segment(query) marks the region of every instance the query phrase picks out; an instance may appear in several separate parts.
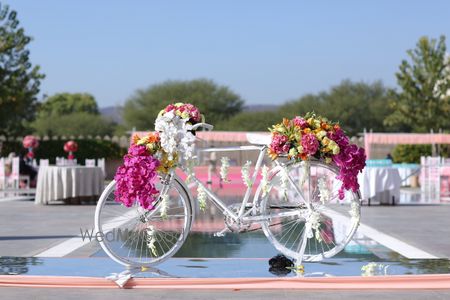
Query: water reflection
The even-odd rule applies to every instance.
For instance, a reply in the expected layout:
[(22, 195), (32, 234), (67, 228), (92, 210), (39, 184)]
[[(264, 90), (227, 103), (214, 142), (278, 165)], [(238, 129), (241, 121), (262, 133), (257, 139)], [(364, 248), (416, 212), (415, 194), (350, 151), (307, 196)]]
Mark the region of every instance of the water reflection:
[[(242, 278), (286, 276), (290, 277), (299, 276), (309, 277), (326, 276), (360, 276), (362, 267), (371, 262), (363, 259), (347, 258), (332, 258), (321, 262), (304, 264), (304, 272), (294, 272), (294, 269), (283, 270), (282, 272), (271, 272), (268, 258), (231, 258), (227, 259), (221, 258), (196, 259), (180, 258), (173, 258), (153, 268), (127, 270), (110, 259), (99, 257), (95, 258), (0, 258), (1, 275), (19, 274), (53, 276), (77, 276), (104, 277), (116, 274), (128, 274), (134, 277), (146, 277), (150, 278), (167, 277), (208, 278)], [(450, 261), (442, 259), (436, 260), (409, 260), (398, 256), (399, 261), (379, 259), (376, 263), (389, 267), (387, 275), (424, 274), (449, 273)]]
[(4, 257), (0, 257), (0, 275), (16, 275), (29, 273), (28, 272), (30, 266), (42, 265), (43, 263), (42, 259), (38, 258), (30, 257), (11, 257), (8, 256)]

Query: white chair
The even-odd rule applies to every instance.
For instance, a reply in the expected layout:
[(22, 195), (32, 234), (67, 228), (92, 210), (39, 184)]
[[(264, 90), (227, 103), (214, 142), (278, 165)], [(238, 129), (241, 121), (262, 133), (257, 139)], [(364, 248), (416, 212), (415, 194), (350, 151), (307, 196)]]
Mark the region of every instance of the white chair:
[(56, 165), (58, 166), (62, 166), (66, 165), (66, 159), (63, 157), (56, 157)]
[(95, 159), (85, 159), (85, 166), (90, 167), (95, 167)]
[(105, 162), (105, 158), (101, 158), (97, 159), (97, 167), (101, 168), (103, 172), (105, 179), (106, 177), (106, 171)]
[(4, 158), (0, 158), (0, 189), (6, 189), (6, 177), (5, 164), (5, 160)]
[(27, 175), (20, 175), (20, 158), (15, 156), (12, 160), (12, 172), (8, 179), (9, 183), (12, 183), (14, 189), (19, 189), (20, 187), (20, 181), (22, 181), (22, 180), (26, 182), (26, 188), (29, 189), (30, 187), (30, 177)]
[(45, 166), (49, 166), (49, 159), (40, 159), (39, 164), (40, 167)]

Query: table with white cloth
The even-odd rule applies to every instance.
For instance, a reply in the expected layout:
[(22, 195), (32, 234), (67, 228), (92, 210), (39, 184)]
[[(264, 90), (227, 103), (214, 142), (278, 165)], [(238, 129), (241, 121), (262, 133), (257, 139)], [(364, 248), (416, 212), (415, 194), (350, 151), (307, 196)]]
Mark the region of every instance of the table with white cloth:
[(90, 197), (100, 195), (103, 189), (104, 181), (102, 169), (98, 167), (74, 166), (44, 166), (39, 169), (37, 181), (35, 204), (47, 204), (52, 201), (58, 200), (73, 199), (90, 196)]
[[(393, 204), (400, 199), (401, 178), (397, 168), (389, 167), (367, 167), (359, 174), (358, 179), (360, 186), (361, 195), (363, 200), (368, 200), (370, 206), (370, 201), (374, 200), (382, 204)], [(394, 196), (395, 201), (391, 201)]]

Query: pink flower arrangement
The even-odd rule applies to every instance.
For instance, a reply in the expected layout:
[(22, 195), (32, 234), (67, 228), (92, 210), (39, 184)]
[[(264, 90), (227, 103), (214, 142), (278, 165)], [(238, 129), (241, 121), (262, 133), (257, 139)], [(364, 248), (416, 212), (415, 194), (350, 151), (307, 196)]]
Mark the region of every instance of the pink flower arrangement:
[(310, 133), (307, 133), (302, 136), (301, 144), (303, 148), (303, 152), (307, 154), (308, 155), (314, 155), (317, 151), (319, 147), (319, 143), (315, 135)]
[(290, 146), (288, 142), (288, 137), (284, 135), (275, 133), (272, 137), (272, 141), (270, 145), (270, 147), (276, 154), (280, 154), (287, 153), (289, 150)]
[(72, 160), (76, 157), (73, 154), (74, 151), (75, 153), (78, 149), (78, 145), (75, 141), (71, 140), (69, 141), (67, 141), (64, 146), (64, 151), (67, 152), (68, 152), (68, 159), (70, 160)]
[(334, 134), (330, 134), (330, 138), (334, 138), (336, 143), (340, 146), (340, 150), (339, 154), (333, 156), (333, 160), (338, 167), (340, 172), (338, 177), (343, 183), (339, 191), (339, 199), (344, 199), (344, 190), (351, 190), (356, 193), (359, 188), (359, 184), (357, 180), (358, 173), (365, 167), (366, 156), (363, 148), (359, 148), (355, 145), (349, 143), (349, 139), (345, 135), (341, 129), (338, 129)]
[[(124, 164), (118, 168), (114, 178), (116, 182), (115, 201), (121, 203), (127, 207), (131, 206), (137, 202), (145, 209), (150, 210), (154, 209), (155, 200), (158, 198), (159, 192), (156, 186), (159, 174), (166, 174), (171, 170), (177, 166), (179, 154), (174, 152), (173, 159), (169, 159), (169, 156), (162, 146), (160, 133), (156, 132), (142, 137), (136, 136), (132, 136), (132, 143), (124, 157)], [(173, 111), (176, 118), (186, 119), (193, 125), (201, 121), (203, 117), (197, 107), (191, 104), (176, 103), (169, 105), (159, 113), (159, 117), (171, 111)]]
[(116, 182), (115, 198), (117, 202), (122, 202), (125, 206), (130, 207), (137, 201), (144, 208), (150, 210), (154, 208), (153, 204), (159, 192), (155, 185), (157, 178), (157, 169), (160, 164), (159, 160), (151, 155), (149, 153), (144, 145), (132, 145), (129, 149), (128, 154), (124, 156), (124, 165), (120, 166), (117, 171), (114, 178)]
[(23, 147), (28, 149), (28, 152), (26, 156), (31, 160), (34, 158), (34, 154), (33, 150), (39, 146), (39, 142), (37, 138), (31, 135), (27, 135), (29, 136), (25, 136), (23, 140)]
[(39, 142), (37, 138), (36, 137), (31, 135), (28, 135), (24, 137), (23, 142), (23, 147), (26, 148), (33, 148), (33, 149), (38, 147), (39, 146)]
[(297, 116), (291, 120), (285, 119), (280, 123), (272, 126), (272, 141), (269, 147), (268, 152), (272, 159), (276, 159), (279, 155), (286, 155), (289, 159), (298, 160), (307, 160), (311, 158), (319, 159), (329, 163), (334, 163), (339, 169), (338, 179), (343, 182), (339, 190), (339, 198), (344, 199), (345, 190), (351, 190), (355, 192), (360, 188), (357, 179), (358, 174), (365, 166), (365, 162), (366, 158), (364, 150), (349, 142), (348, 138), (337, 123), (333, 123), (324, 118), (313, 113), (308, 113), (303, 117)]
[(202, 118), (202, 116), (200, 113), (199, 109), (195, 106), (189, 103), (183, 103), (179, 102), (181, 103), (170, 104), (162, 111), (159, 113), (164, 113), (172, 111), (174, 111), (176, 115), (178, 115), (183, 118), (189, 118), (189, 123), (194, 124), (201, 122)]

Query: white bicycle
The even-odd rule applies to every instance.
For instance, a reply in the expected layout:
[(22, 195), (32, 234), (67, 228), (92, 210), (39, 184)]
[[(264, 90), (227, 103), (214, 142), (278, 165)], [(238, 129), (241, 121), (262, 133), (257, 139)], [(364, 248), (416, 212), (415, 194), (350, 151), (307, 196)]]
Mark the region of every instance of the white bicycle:
[[(221, 233), (228, 231), (243, 232), (255, 224), (259, 224), (267, 238), (278, 251), (295, 260), (297, 264), (303, 261), (319, 261), (339, 253), (351, 239), (359, 225), (360, 213), (360, 193), (347, 191), (343, 200), (338, 200), (338, 192), (341, 182), (337, 179), (338, 171), (336, 166), (317, 160), (310, 160), (306, 162), (294, 162), (282, 157), (274, 160), (265, 183), (260, 183), (255, 187), (264, 159), (267, 155), (267, 146), (262, 142), (256, 141), (253, 145), (233, 147), (200, 149), (205, 152), (248, 151), (259, 151), (249, 187), (239, 205), (228, 206), (210, 189), (194, 175), (192, 181), (206, 192), (208, 200), (218, 207), (224, 216), (225, 229)], [(160, 177), (157, 186), (160, 194), (153, 210), (149, 211), (136, 204), (130, 208), (116, 202), (114, 195), (116, 185), (113, 180), (103, 192), (97, 204), (95, 215), (95, 231), (104, 238), (100, 241), (101, 248), (115, 261), (129, 267), (140, 267), (158, 264), (174, 255), (182, 246), (188, 235), (195, 217), (194, 198), (185, 183), (173, 171), (168, 174)], [(212, 129), (212, 125), (200, 123), (194, 126)]]

